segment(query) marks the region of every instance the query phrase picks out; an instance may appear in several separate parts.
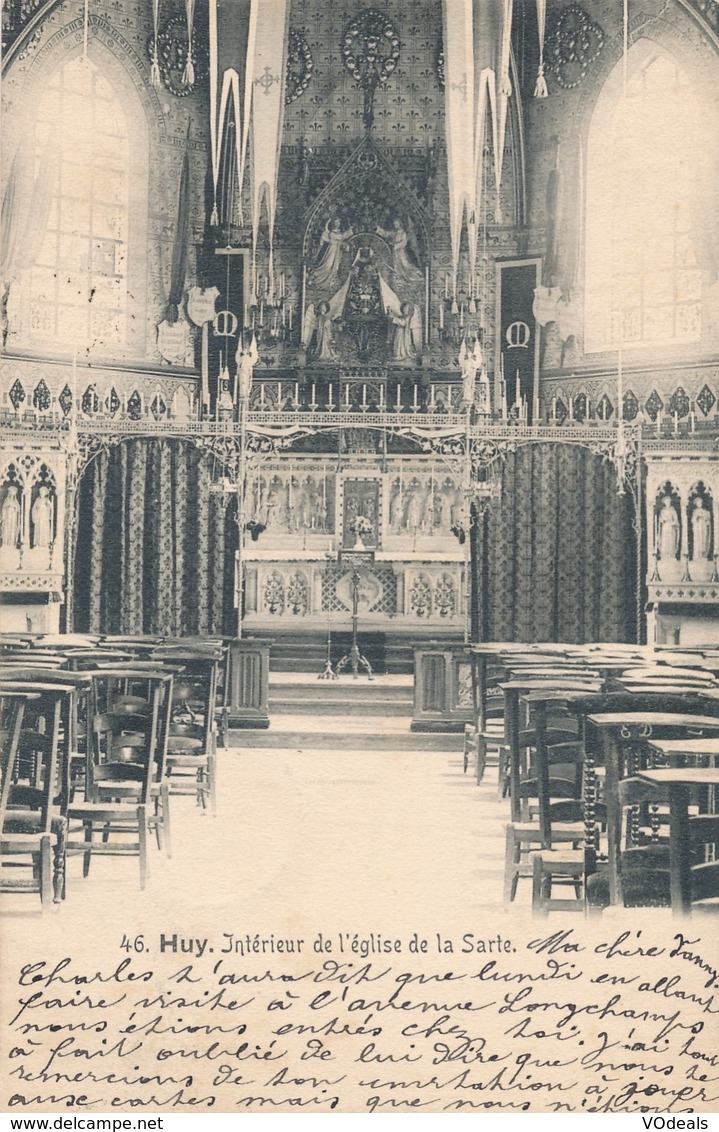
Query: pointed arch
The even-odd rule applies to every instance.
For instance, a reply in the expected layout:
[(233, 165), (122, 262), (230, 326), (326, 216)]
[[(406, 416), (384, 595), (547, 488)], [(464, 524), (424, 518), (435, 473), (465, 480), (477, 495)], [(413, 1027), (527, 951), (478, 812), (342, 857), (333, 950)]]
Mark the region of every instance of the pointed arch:
[(701, 339), (702, 272), (699, 250), (705, 176), (700, 102), (683, 65), (665, 49), (645, 38), (637, 40), (610, 73), (595, 104), (587, 138), (585, 265), (585, 348), (587, 352), (697, 342)]
[(10, 344), (53, 353), (119, 357), (145, 354), (146, 292), (145, 251), (147, 236), (149, 126), (146, 112), (131, 76), (101, 40), (93, 39), (86, 57), (79, 47), (62, 54), (55, 66), (33, 89), (32, 110), (14, 162), (23, 183), (16, 185), (20, 202), (13, 239), (17, 253), (7, 272), (6, 282), (13, 284), (9, 306)]

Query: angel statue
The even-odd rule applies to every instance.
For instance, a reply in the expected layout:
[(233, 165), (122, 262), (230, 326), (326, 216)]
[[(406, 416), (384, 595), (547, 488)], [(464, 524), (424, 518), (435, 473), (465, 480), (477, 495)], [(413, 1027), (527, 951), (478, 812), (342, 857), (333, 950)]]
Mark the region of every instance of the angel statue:
[(259, 355), (255, 337), (253, 333), (249, 347), (245, 350), (243, 337), (241, 337), (236, 357), (237, 367), (237, 391), (240, 403), (245, 405), (249, 404), (253, 375), (253, 370), (259, 359)]
[(409, 234), (403, 225), (400, 219), (396, 217), (393, 221), (391, 229), (386, 229), (378, 226), (375, 231), (390, 243), (392, 254), (392, 268), (395, 284), (410, 284), (419, 282), (422, 278), (422, 272), (408, 252), (408, 248), (411, 255), (416, 255), (416, 240), (410, 238), (413, 234), (411, 228)]
[(390, 322), (389, 343), (392, 358), (398, 360), (411, 359), (416, 357), (420, 351), (422, 340), (422, 325), (420, 312), (418, 306), (409, 302), (402, 302), (398, 309), (387, 308), (387, 312)]
[(303, 341), (308, 345), (308, 353), (317, 361), (334, 361), (336, 358), (333, 321), (341, 316), (341, 310), (334, 310), (332, 304), (326, 301), (322, 301), (315, 307), (312, 303), (307, 306), (303, 330)]
[(336, 216), (332, 221), (328, 221), (322, 233), (320, 240), (320, 255), (317, 263), (312, 272), (312, 282), (316, 285), (322, 287), (335, 283), (340, 269), (344, 242), (354, 234), (351, 227), (343, 231), (340, 218)]

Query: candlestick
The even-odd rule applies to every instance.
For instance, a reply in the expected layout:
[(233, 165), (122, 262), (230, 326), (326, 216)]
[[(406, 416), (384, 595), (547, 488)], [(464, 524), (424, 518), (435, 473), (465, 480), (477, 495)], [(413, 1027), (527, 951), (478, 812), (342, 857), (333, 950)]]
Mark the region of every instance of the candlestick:
[(396, 410), (399, 412), (401, 408), (401, 388), (400, 383), (397, 383), (396, 390)]
[(379, 392), (379, 405), (380, 409), (384, 409), (384, 385), (380, 383)]
[(673, 413), (674, 421), (674, 435), (677, 436), (678, 434), (679, 419), (677, 410)]
[(349, 408), (350, 402), (350, 394), (349, 387), (348, 383), (345, 387), (345, 404), (347, 408)]
[(296, 406), (299, 402), (299, 383), (295, 383), (294, 388), (294, 400)]
[(444, 329), (444, 304), (440, 301), (439, 308), (439, 329), (442, 330)]
[(315, 393), (316, 388), (315, 383), (312, 383), (311, 388), (311, 404), (314, 405), (316, 404), (316, 400)]
[(331, 409), (334, 407), (333, 398), (333, 387), (331, 383), (329, 385), (328, 392), (329, 396), (328, 397), (328, 408)]
[(367, 385), (363, 382), (362, 389), (362, 407), (366, 409), (367, 403)]
[(416, 410), (418, 406), (418, 392), (416, 382), (413, 387), (413, 406)]
[(446, 275), (444, 294), (444, 298), (447, 299), (449, 298), (450, 274), (448, 271)]

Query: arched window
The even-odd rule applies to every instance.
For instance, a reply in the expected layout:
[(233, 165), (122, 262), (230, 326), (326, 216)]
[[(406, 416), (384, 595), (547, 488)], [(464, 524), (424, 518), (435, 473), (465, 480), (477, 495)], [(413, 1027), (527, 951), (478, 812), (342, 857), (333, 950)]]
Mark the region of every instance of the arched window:
[(148, 136), (142, 108), (128, 92), (129, 82), (114, 62), (107, 66), (98, 58), (75, 57), (53, 72), (40, 93), (27, 141), (24, 162), (35, 182), (27, 192), (33, 217), (25, 230), (29, 235), (16, 258), (18, 287), (12, 301), (11, 344), (63, 354), (84, 353), (114, 357), (144, 353), (145, 256), (131, 253), (143, 247), (146, 232)]
[(585, 276), (585, 350), (593, 352), (619, 347), (657, 346), (698, 341), (701, 336), (701, 271), (697, 262), (695, 235), (701, 176), (700, 114), (686, 75), (675, 61), (645, 40), (633, 45), (626, 60), (626, 86), (621, 62), (605, 85), (593, 114), (587, 149)]
[(125, 341), (126, 297), (129, 144), (126, 117), (108, 82), (90, 61), (77, 58), (52, 75), (39, 104), (36, 122), (36, 168), (40, 163), (46, 145), (58, 139), (56, 182), (44, 240), (30, 272), (29, 318), (33, 341), (98, 342), (108, 347)]

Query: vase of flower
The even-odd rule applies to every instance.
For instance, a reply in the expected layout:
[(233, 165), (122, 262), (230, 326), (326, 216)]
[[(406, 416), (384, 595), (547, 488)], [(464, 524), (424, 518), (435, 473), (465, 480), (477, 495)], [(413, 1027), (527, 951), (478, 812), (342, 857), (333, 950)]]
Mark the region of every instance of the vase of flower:
[(367, 546), (364, 540), (371, 536), (373, 528), (371, 522), (365, 517), (357, 514), (350, 524), (350, 530), (354, 535), (355, 541), (352, 549), (356, 551), (366, 550)]

